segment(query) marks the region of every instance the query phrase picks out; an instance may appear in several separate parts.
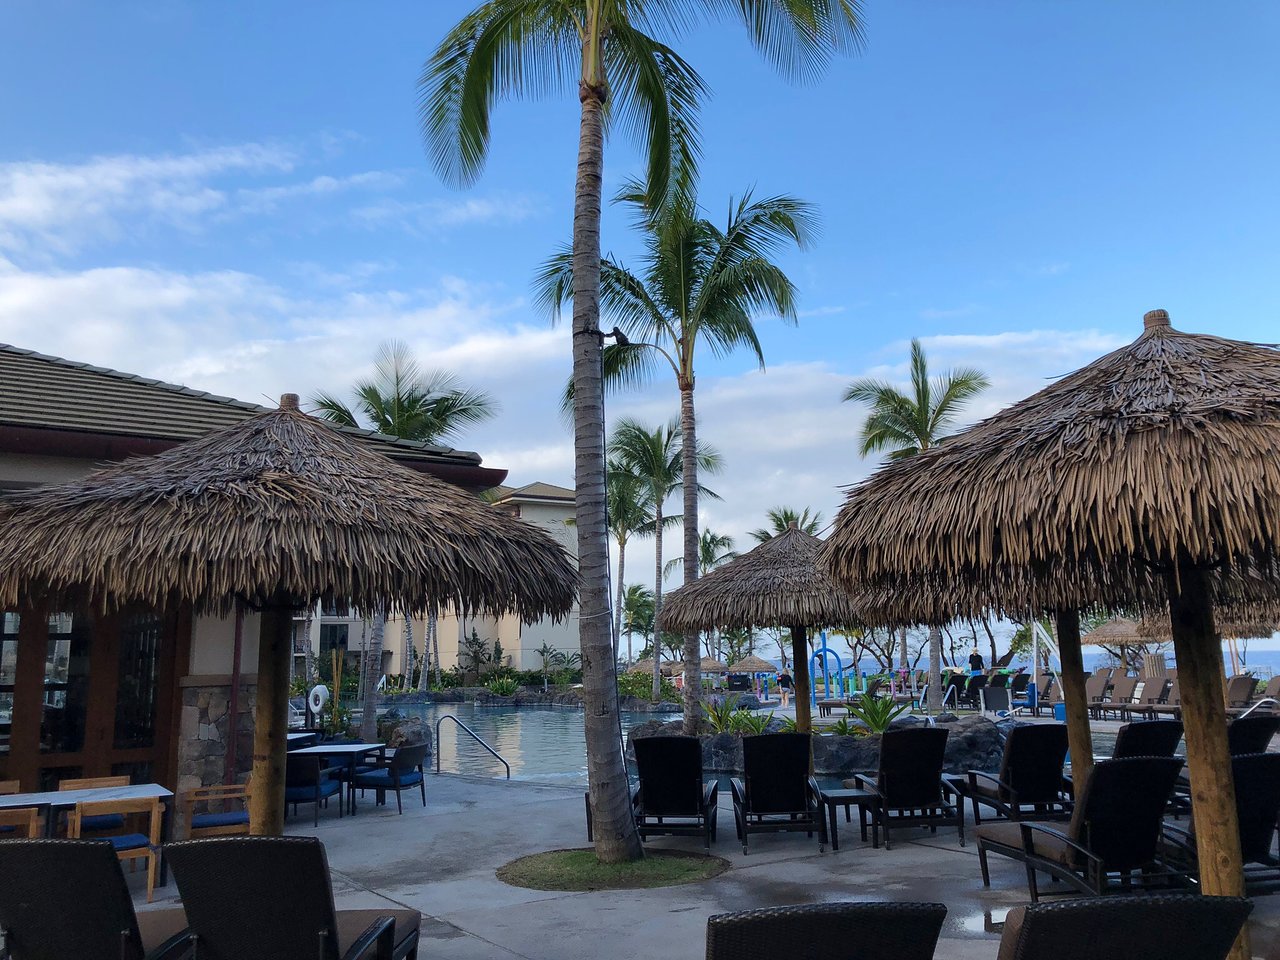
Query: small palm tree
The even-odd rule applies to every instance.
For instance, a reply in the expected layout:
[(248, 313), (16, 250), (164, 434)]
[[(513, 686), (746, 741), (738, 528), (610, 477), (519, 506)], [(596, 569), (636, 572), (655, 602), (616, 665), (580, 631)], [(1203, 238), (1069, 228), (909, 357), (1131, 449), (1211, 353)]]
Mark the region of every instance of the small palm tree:
[(645, 644), (649, 643), (653, 632), (655, 603), (654, 592), (640, 584), (632, 584), (627, 587), (623, 596), (622, 608), (623, 612), (623, 628), (627, 631), (629, 648), (632, 634), (639, 633)]
[[(406, 344), (400, 341), (384, 342), (376, 355), (374, 377), (355, 384), (355, 403), (350, 406), (327, 392), (316, 395), (311, 402), (320, 417), (343, 426), (366, 427), (400, 439), (436, 443), (456, 436), (464, 428), (495, 417), (498, 405), (489, 395), (462, 387), (450, 373), (422, 370)], [(381, 663), (387, 615), (385, 610), (373, 611), (373, 622), (363, 670), (365, 677), (361, 736), (367, 740), (376, 737), (377, 681)], [(408, 660), (413, 663), (411, 620), (406, 617), (405, 632)], [(431, 622), (424, 638), (424, 653), (435, 624)]]
[(770, 526), (755, 529), (748, 534), (759, 544), (785, 532), (793, 522), (800, 530), (816, 537), (823, 526), (823, 515), (818, 511), (812, 511), (806, 506), (799, 514), (792, 507), (780, 506), (769, 510), (767, 514)]
[[(618, 563), (617, 570), (618, 596), (614, 616), (615, 657), (621, 640), (624, 604), (625, 564), (627, 547), (632, 538), (654, 535), (655, 529), (655, 517), (652, 486), (622, 463), (615, 460), (610, 464), (606, 480), (606, 498), (608, 514), (608, 529), (618, 546)], [(627, 660), (631, 661), (630, 632), (628, 632)]]
[[(700, 576), (735, 558), (739, 555), (733, 548), (735, 544), (733, 536), (725, 534), (719, 534), (709, 528), (701, 531), (699, 538), (699, 572)], [(674, 571), (683, 567), (683, 557), (676, 557), (667, 562), (663, 569), (664, 578), (671, 575)]]
[[(974, 368), (956, 368), (931, 381), (925, 355), (918, 339), (911, 340), (911, 388), (908, 394), (886, 381), (864, 378), (850, 382), (842, 398), (845, 402), (863, 402), (871, 408), (860, 434), (862, 455), (886, 451), (890, 460), (906, 459), (942, 442), (953, 429), (958, 415), (967, 403), (990, 385), (986, 375)], [(940, 708), (941, 695), (942, 632), (938, 627), (931, 627), (929, 640), (930, 654), (929, 703), (934, 710)], [(900, 663), (906, 660), (906, 629), (900, 633), (901, 646)]]

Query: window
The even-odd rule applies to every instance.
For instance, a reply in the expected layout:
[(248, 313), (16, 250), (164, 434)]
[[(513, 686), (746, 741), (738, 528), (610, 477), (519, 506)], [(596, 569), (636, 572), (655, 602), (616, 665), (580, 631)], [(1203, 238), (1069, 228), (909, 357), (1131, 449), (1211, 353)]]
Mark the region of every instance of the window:
[(345, 652), (348, 648), (348, 624), (343, 623), (339, 624), (322, 624), (320, 628), (320, 652), (322, 656), (333, 649), (341, 649)]

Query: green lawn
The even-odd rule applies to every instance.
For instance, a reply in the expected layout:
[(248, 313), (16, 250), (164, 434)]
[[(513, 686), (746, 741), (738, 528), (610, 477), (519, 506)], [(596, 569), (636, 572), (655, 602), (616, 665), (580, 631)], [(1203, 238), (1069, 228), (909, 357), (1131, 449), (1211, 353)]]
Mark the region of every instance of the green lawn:
[(511, 885), (542, 890), (587, 891), (663, 887), (698, 882), (715, 876), (728, 869), (730, 863), (718, 857), (675, 851), (647, 852), (643, 860), (621, 864), (600, 864), (591, 848), (550, 851), (518, 859), (497, 869), (497, 878)]

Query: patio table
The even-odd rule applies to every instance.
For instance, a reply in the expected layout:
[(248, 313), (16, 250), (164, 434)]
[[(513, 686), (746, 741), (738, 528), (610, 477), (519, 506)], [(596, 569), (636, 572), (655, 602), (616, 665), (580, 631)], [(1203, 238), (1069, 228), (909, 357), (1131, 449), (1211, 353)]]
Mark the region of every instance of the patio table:
[[(0, 809), (34, 807), (44, 811), (46, 836), (53, 836), (57, 819), (54, 813), (72, 810), (78, 803), (91, 802), (158, 798), (165, 801), (171, 801), (174, 795), (172, 791), (156, 783), (132, 785), (5, 795), (0, 796)], [(164, 802), (162, 806), (161, 835), (162, 847), (170, 841), (172, 802)], [(159, 876), (157, 885), (163, 887), (167, 882), (167, 865), (162, 854), (159, 859)]]
[(356, 810), (355, 791), (353, 787), (358, 761), (376, 751), (381, 757), (385, 757), (386, 745), (382, 743), (362, 743), (339, 743), (321, 744), (292, 751), (291, 755), (305, 755), (340, 758), (345, 758), (348, 764), (349, 812), (354, 814)]
[(859, 815), (862, 840), (867, 841), (867, 831), (866, 806), (873, 798), (873, 793), (859, 789), (832, 789), (821, 791), (822, 801), (826, 808), (829, 821), (829, 832), (833, 853), (839, 850), (837, 823), (837, 807), (844, 807), (847, 820), (851, 821), (851, 808), (856, 805), (859, 809)]

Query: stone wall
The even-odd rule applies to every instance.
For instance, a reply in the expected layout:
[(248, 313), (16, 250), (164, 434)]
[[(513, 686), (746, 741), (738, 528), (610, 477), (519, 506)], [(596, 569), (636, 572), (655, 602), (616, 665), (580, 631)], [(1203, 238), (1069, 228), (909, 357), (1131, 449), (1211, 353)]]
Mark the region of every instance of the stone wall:
[[(230, 688), (229, 677), (189, 677), (182, 680), (182, 704), (179, 736), (177, 793), (181, 793), (196, 788), (224, 783), (227, 745), (234, 728), (236, 738), (236, 782), (243, 782), (252, 768), (254, 719), (255, 687), (252, 682), (242, 684), (237, 705), (237, 721), (233, 728), (229, 712)], [(185, 813), (179, 804), (179, 822)], [(185, 831), (185, 824), (178, 822), (178, 830)]]

